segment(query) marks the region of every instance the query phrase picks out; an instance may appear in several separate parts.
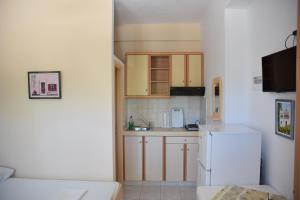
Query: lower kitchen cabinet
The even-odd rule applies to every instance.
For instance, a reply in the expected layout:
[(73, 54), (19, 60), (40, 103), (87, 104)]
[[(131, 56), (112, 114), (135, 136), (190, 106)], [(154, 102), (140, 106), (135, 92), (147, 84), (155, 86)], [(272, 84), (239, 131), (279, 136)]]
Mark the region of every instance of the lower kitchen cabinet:
[(196, 181), (197, 179), (197, 173), (198, 165), (197, 160), (198, 156), (199, 146), (198, 144), (187, 144), (186, 154), (187, 158), (186, 168), (186, 180), (189, 181)]
[(161, 137), (129, 136), (125, 136), (125, 148), (124, 146), (125, 152), (124, 160), (125, 164), (125, 180), (130, 181), (140, 181), (144, 180), (149, 181), (162, 181), (163, 177), (163, 138)]
[(198, 144), (198, 137), (165, 137), (165, 144), (163, 137), (157, 136), (158, 137), (146, 136), (124, 136), (124, 152), (125, 180), (128, 181), (169, 181), (197, 181), (197, 161), (199, 145)]
[(130, 181), (142, 181), (142, 168), (143, 164), (142, 145), (142, 137), (133, 137), (129, 136), (131, 137), (124, 137), (124, 154), (125, 180)]
[(197, 162), (199, 145), (198, 144), (198, 137), (167, 137), (166, 142), (167, 140), (166, 147), (166, 181), (197, 181)]
[(148, 181), (162, 181), (163, 179), (163, 138), (161, 137), (145, 137), (145, 150), (144, 154), (145, 164), (144, 171), (145, 169), (145, 180)]
[(183, 147), (185, 145), (181, 144), (166, 144), (166, 180), (169, 181), (183, 181), (184, 163), (184, 157), (183, 152), (184, 154)]

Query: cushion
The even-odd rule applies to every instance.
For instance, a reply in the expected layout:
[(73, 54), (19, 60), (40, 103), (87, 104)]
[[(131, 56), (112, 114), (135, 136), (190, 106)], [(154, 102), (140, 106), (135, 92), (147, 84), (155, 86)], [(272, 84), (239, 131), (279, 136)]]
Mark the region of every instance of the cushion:
[(256, 190), (246, 188), (237, 186), (226, 186), (211, 199), (214, 200), (259, 200), (285, 200), (287, 199), (283, 197), (278, 195), (271, 194), (264, 192)]

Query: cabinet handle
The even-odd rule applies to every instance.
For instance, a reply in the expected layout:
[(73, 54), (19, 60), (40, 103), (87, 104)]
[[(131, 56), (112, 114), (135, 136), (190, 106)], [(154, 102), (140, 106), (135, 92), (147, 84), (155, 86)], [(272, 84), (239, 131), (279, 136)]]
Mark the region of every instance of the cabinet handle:
[(141, 144), (142, 142), (143, 141), (138, 142)]
[(148, 89), (145, 89), (145, 91), (148, 91)]
[(189, 149), (186, 150), (189, 151)]
[(189, 82), (191, 83), (193, 81), (190, 80)]
[(188, 139), (184, 139), (185, 143), (187, 140)]
[(183, 83), (186, 81), (182, 80), (182, 84)]
[(145, 141), (146, 145), (148, 142), (149, 141)]

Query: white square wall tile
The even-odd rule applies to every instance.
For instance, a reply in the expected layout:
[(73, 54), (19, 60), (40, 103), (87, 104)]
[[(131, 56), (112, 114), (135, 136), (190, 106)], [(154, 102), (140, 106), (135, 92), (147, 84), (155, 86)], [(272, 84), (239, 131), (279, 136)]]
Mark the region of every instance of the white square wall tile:
[(205, 121), (206, 111), (205, 113), (206, 108), (206, 104), (204, 98), (205, 97), (172, 97), (169, 99), (130, 99), (126, 100), (126, 113), (127, 113), (125, 121), (128, 122), (129, 116), (133, 116), (134, 121), (138, 122), (140, 118), (142, 118), (147, 121), (151, 121), (154, 127), (163, 127), (163, 113), (168, 112), (170, 120), (170, 109), (174, 107), (180, 107), (184, 109), (185, 123), (194, 123), (196, 120)]

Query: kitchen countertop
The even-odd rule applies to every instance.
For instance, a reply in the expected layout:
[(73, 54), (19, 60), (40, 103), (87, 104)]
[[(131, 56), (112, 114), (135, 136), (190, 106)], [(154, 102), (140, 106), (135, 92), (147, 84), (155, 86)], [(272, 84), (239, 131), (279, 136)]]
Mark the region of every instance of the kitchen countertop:
[(198, 137), (199, 135), (199, 131), (188, 131), (184, 128), (154, 128), (149, 131), (129, 131), (125, 130), (123, 133), (124, 136), (160, 136), (177, 137)]

